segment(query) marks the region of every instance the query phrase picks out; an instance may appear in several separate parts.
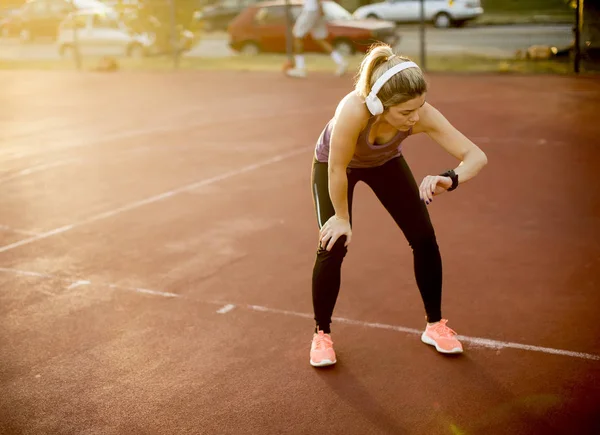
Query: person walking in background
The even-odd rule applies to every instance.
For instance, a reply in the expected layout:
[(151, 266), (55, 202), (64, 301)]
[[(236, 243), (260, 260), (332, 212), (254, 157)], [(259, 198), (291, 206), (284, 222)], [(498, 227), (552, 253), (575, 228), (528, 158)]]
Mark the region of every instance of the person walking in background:
[(334, 50), (330, 43), (326, 40), (328, 33), (323, 7), (321, 0), (304, 0), (302, 10), (295, 23), (293, 28), (294, 46), (294, 67), (286, 71), (288, 76), (300, 78), (306, 77), (306, 73), (304, 53), (304, 44), (303, 40), (309, 33), (315, 42), (321, 46), (331, 57), (337, 66), (336, 75), (340, 76), (345, 73), (348, 65), (344, 58), (338, 51)]

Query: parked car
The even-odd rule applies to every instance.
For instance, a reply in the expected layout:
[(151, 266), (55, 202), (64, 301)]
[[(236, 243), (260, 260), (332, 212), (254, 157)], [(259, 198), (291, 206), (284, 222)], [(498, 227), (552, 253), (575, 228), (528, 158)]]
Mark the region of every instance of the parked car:
[[(468, 21), (475, 19), (483, 14), (483, 10), (480, 0), (426, 0), (424, 11), (425, 21), (432, 22), (436, 27), (443, 28), (447, 28), (453, 26), (459, 27), (463, 25)], [(353, 15), (357, 18), (368, 18), (381, 19), (404, 23), (419, 22), (421, 19), (421, 0), (385, 0), (385, 1), (364, 6), (357, 8)]]
[(110, 12), (110, 8), (98, 0), (28, 0), (22, 7), (13, 12), (0, 23), (1, 32), (4, 37), (18, 36), (22, 42), (28, 42), (38, 38), (51, 38), (55, 40), (60, 23), (65, 19), (65, 17), (74, 10), (87, 10), (92, 9)]
[(223, 1), (206, 6), (201, 10), (196, 12), (194, 15), (194, 21), (201, 23), (201, 28), (205, 31), (216, 31), (221, 30), (225, 31), (232, 20), (238, 15), (247, 7), (258, 2), (258, 0), (221, 0)]
[(19, 17), (20, 11), (19, 9), (11, 9), (9, 10), (3, 10), (0, 19), (0, 37), (6, 38), (19, 36), (21, 28), (20, 23)]
[[(273, 0), (255, 4), (248, 7), (232, 21), (228, 28), (229, 38), (229, 45), (233, 50), (249, 55), (266, 52), (286, 53), (286, 9), (284, 0)], [(329, 33), (328, 40), (337, 50), (346, 55), (356, 52), (366, 52), (373, 43), (380, 41), (395, 45), (400, 41), (395, 24), (391, 22), (380, 20), (360, 20), (353, 18), (349, 12), (338, 4), (332, 1), (327, 0), (322, 2)], [(290, 0), (290, 11), (292, 26), (301, 11), (302, 0)], [(305, 42), (305, 51), (321, 52), (322, 48), (307, 35)]]
[(150, 35), (133, 33), (121, 22), (116, 14), (108, 14), (92, 11), (81, 11), (70, 14), (59, 26), (57, 42), (60, 55), (64, 57), (73, 57), (77, 46), (81, 56), (121, 56), (142, 57), (149, 54), (153, 41)]
[[(57, 42), (59, 53), (64, 57), (73, 57), (77, 46), (81, 56), (110, 56), (117, 57), (121, 56), (138, 57), (165, 54), (172, 52), (170, 41), (158, 41), (156, 33), (148, 32), (136, 32), (126, 25), (115, 12), (107, 14), (101, 11), (86, 10), (73, 13), (64, 20), (59, 27)], [(179, 28), (179, 51), (186, 52), (192, 48), (194, 40), (194, 35), (185, 29)]]

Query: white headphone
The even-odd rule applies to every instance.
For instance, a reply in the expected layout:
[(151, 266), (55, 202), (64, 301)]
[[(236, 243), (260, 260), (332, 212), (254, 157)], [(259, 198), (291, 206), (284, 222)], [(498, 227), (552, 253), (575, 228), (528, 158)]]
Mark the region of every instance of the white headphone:
[(419, 68), (416, 63), (410, 61), (398, 64), (386, 71), (375, 83), (365, 101), (367, 107), (372, 115), (378, 115), (384, 112), (384, 108), (383, 104), (377, 95), (380, 90), (387, 81), (396, 74), (401, 71), (408, 68)]

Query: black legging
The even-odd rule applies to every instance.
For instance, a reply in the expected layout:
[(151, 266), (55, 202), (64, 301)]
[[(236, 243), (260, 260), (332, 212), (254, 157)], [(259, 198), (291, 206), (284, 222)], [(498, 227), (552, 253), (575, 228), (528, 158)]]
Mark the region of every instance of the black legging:
[[(441, 318), (442, 263), (435, 235), (426, 206), (419, 196), (418, 186), (404, 158), (400, 156), (380, 166), (372, 168), (347, 168), (348, 186), (348, 204), (351, 222), (354, 185), (363, 180), (373, 191), (403, 232), (413, 251), (416, 281), (424, 304), (428, 322), (438, 322)], [(329, 334), (332, 313), (338, 296), (341, 279), (341, 266), (348, 249), (345, 246), (346, 236), (341, 236), (329, 252), (319, 247), (313, 271), (312, 288), (313, 304), (317, 328)], [(313, 165), (312, 187), (319, 227), (323, 226), (328, 219), (335, 214), (328, 190), (328, 164), (315, 161)]]

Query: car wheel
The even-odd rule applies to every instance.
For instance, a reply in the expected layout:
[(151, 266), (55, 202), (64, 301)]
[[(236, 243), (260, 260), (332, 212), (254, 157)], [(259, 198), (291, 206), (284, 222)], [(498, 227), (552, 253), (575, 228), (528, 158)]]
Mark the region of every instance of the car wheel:
[(247, 42), (242, 45), (242, 46), (240, 50), (240, 53), (245, 56), (255, 56), (259, 54), (260, 52), (260, 48), (256, 43), (252, 42)]
[(379, 16), (373, 13), (369, 13), (366, 17), (368, 19), (372, 19), (379, 20), (380, 18)]
[(344, 40), (339, 40), (334, 43), (334, 49), (343, 56), (349, 56), (355, 53), (355, 49), (351, 42)]
[(145, 51), (143, 47), (139, 44), (133, 44), (128, 48), (127, 52), (128, 56), (132, 58), (139, 59), (144, 57), (145, 53)]
[(451, 22), (451, 17), (446, 13), (442, 12), (435, 16), (434, 21), (434, 23), (435, 27), (440, 28), (448, 28), (451, 26), (452, 20)]

